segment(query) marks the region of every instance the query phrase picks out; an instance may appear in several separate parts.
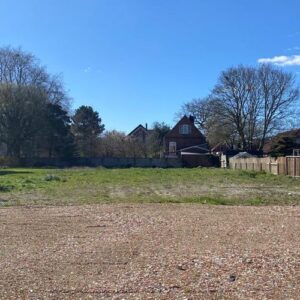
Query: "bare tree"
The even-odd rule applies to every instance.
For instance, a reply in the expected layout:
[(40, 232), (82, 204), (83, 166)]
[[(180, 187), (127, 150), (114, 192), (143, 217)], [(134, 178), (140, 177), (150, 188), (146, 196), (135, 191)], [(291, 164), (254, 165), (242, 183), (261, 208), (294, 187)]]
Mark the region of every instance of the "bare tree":
[(64, 88), (61, 75), (55, 75), (53, 76), (48, 73), (45, 67), (40, 64), (39, 60), (30, 53), (25, 52), (18, 48), (4, 47), (0, 49), (0, 83), (3, 84), (14, 85), (18, 87), (29, 86), (33, 86), (42, 90), (47, 96), (50, 103), (60, 105), (65, 108), (69, 105), (70, 100)]
[(259, 99), (257, 90), (258, 84), (257, 85), (256, 69), (249, 67), (240, 66), (236, 68), (231, 68), (221, 73), (219, 80), (213, 91), (213, 95), (220, 103), (220, 116), (222, 115), (225, 120), (234, 125), (239, 137), (241, 149), (250, 149), (255, 135), (255, 131), (257, 127), (259, 108)]
[(21, 150), (25, 143), (30, 141), (40, 129), (43, 122), (43, 115), (46, 102), (45, 96), (40, 90), (30, 86), (17, 87), (13, 85), (0, 85), (0, 140), (7, 145), (8, 155), (16, 157), (20, 157), (21, 153)]
[(20, 156), (25, 143), (30, 144), (34, 144), (35, 135), (38, 131), (42, 131), (45, 124), (41, 124), (48, 103), (56, 104), (66, 108), (68, 106), (69, 100), (63, 86), (62, 80), (58, 77), (49, 75), (46, 70), (32, 54), (24, 52), (19, 48), (16, 49), (8, 47), (0, 48), (0, 142), (6, 143), (9, 155)]
[(179, 119), (184, 115), (191, 115), (195, 117), (195, 124), (202, 132), (206, 137), (208, 142), (212, 147), (219, 143), (223, 143), (232, 146), (236, 143), (236, 132), (231, 122), (224, 115), (222, 107), (222, 101), (219, 100), (211, 95), (205, 98), (195, 99), (191, 101), (184, 104), (181, 108), (180, 112), (175, 116)]
[(268, 135), (272, 135), (276, 130), (290, 128), (291, 124), (295, 124), (295, 113), (299, 97), (299, 89), (296, 85), (295, 80), (295, 76), (275, 67), (268, 65), (261, 65), (257, 68), (243, 66), (241, 65), (222, 72), (217, 83), (214, 88), (211, 95), (206, 98), (194, 100), (183, 105), (180, 114), (193, 114), (196, 118), (196, 123), (200, 129), (202, 129), (206, 135), (210, 144), (215, 144), (219, 141), (229, 144), (234, 144), (238, 147), (245, 150), (262, 150)]
[(146, 144), (127, 135), (123, 132), (113, 130), (111, 131), (106, 131), (101, 138), (99, 144), (98, 156), (125, 158), (124, 157), (136, 158), (147, 157), (147, 151)]
[(295, 81), (295, 76), (291, 73), (284, 72), (283, 70), (273, 67), (270, 65), (261, 65), (258, 70), (258, 78), (260, 85), (261, 109), (262, 128), (261, 141), (259, 147), (260, 150), (264, 145), (267, 135), (273, 134), (276, 129), (280, 128), (280, 125), (284, 127), (284, 123), (293, 122), (293, 111), (295, 111), (295, 106), (299, 97), (299, 87), (296, 86)]
[(285, 128), (288, 123), (299, 97), (299, 89), (295, 84), (295, 77), (290, 73), (288, 73), (269, 65), (262, 65), (256, 68), (240, 66), (236, 68), (232, 68), (222, 73), (218, 83), (213, 91), (214, 96), (221, 102), (222, 112), (226, 119), (234, 124), (240, 140), (241, 148), (247, 150), (251, 150), (255, 148), (258, 150), (262, 150), (267, 136), (274, 133), (280, 123), (281, 129)]
[(127, 137), (125, 133), (114, 130), (110, 131), (106, 131), (101, 139), (100, 143), (100, 147), (101, 151), (99, 152), (100, 156), (111, 157), (126, 157), (126, 147)]

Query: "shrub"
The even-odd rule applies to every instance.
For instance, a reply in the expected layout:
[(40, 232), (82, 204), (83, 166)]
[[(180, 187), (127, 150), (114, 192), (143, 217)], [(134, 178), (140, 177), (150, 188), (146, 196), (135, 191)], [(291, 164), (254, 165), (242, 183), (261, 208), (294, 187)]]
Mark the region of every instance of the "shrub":
[(59, 176), (50, 174), (48, 175), (46, 175), (45, 180), (46, 181), (61, 181), (61, 178)]
[(0, 192), (7, 192), (11, 191), (14, 187), (15, 186), (9, 185), (0, 185)]
[(256, 177), (258, 174), (258, 172), (254, 171), (249, 171), (241, 170), (239, 173), (240, 176), (251, 178), (256, 178)]

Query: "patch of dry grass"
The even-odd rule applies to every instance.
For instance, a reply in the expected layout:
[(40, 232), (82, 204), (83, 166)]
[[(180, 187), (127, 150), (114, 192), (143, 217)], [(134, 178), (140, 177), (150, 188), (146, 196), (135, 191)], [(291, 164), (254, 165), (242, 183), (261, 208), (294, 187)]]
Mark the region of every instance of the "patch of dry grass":
[(292, 178), (263, 173), (217, 169), (106, 169), (73, 168), (75, 169), (6, 169), (0, 171), (0, 206), (23, 205), (64, 205), (106, 203), (171, 203), (182, 203), (186, 202), (235, 205), (299, 204), (300, 198), (300, 181)]

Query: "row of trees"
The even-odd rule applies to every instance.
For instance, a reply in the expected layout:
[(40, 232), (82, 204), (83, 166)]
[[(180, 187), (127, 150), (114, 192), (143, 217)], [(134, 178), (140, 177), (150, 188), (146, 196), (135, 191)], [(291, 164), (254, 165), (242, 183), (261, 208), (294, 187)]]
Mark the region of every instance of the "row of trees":
[[(72, 114), (70, 106), (70, 99), (65, 89), (61, 78), (50, 74), (32, 54), (24, 52), (20, 49), (7, 48), (0, 48), (0, 145), (6, 145), (8, 155), (14, 157), (29, 156), (66, 157), (70, 158), (78, 156), (119, 156), (123, 157), (134, 156), (139, 157), (158, 156), (163, 146), (163, 138), (170, 129), (165, 123), (154, 123), (152, 133), (145, 143), (127, 137), (125, 133), (114, 131), (104, 132), (104, 126), (98, 113), (88, 106), (81, 106)], [(256, 68), (252, 67), (240, 66), (223, 71), (210, 95), (202, 99), (195, 99), (183, 105), (178, 115), (189, 114), (196, 117), (195, 121), (199, 128), (206, 136), (208, 141), (211, 146), (221, 143), (243, 150), (256, 150), (261, 151), (268, 137), (283, 129), (295, 127), (292, 123), (300, 119), (294, 116), (298, 111), (300, 90), (296, 85), (295, 76), (280, 69), (267, 65), (261, 65)]]
[(180, 110), (179, 115), (186, 114), (193, 114), (196, 118), (196, 123), (200, 129), (204, 132), (211, 146), (221, 143), (229, 145), (230, 147), (249, 151), (254, 150), (261, 151), (268, 138), (280, 131), (299, 126), (297, 116), (299, 104), (299, 88), (296, 84), (296, 80), (294, 75), (277, 68), (270, 65), (261, 65), (256, 68), (242, 65), (222, 72), (217, 82), (210, 95), (201, 99), (196, 99), (184, 104)]
[(115, 130), (111, 131), (106, 131), (98, 140), (98, 147), (96, 150), (96, 156), (117, 157), (159, 157), (161, 153), (163, 146), (163, 139), (165, 135), (170, 129), (170, 127), (164, 123), (155, 122), (152, 127), (151, 132), (145, 141), (143, 141), (129, 137), (124, 132), (120, 132)]
[(98, 113), (89, 106), (81, 106), (72, 113), (70, 106), (70, 99), (59, 76), (52, 76), (47, 71), (32, 54), (24, 52), (20, 49), (7, 48), (0, 48), (0, 147), (4, 145), (7, 149), (7, 155), (11, 157), (57, 157), (72, 158), (80, 156), (87, 157), (99, 156), (122, 157), (134, 156), (139, 157), (158, 155), (161, 149), (163, 136), (170, 128), (163, 123), (155, 123), (153, 133), (145, 143), (127, 137), (125, 133), (116, 131), (108, 131), (104, 133), (105, 128)]
[(64, 88), (61, 78), (58, 76), (52, 76), (46, 70), (32, 54), (26, 53), (19, 49), (14, 49), (8, 47), (0, 49), (0, 144), (5, 145), (7, 149), (8, 156), (16, 157), (27, 156), (48, 156), (73, 157), (77, 155), (81, 152), (86, 152), (88, 148), (93, 146), (85, 141), (93, 141), (104, 129), (97, 112), (94, 112), (92, 108), (83, 106), (76, 110), (74, 116), (70, 112), (70, 100)]

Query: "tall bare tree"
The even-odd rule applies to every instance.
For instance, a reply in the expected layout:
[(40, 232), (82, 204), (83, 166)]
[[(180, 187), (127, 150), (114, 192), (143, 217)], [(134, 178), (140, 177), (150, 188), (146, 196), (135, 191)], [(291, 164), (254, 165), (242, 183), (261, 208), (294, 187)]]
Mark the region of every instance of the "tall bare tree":
[(241, 149), (250, 149), (256, 132), (258, 118), (259, 108), (258, 86), (256, 72), (255, 68), (240, 66), (236, 68), (231, 68), (221, 73), (219, 80), (213, 91), (213, 96), (220, 102), (220, 112), (219, 116), (221, 116), (230, 123), (234, 124), (236, 130), (239, 136)]
[(216, 144), (221, 143), (232, 145), (236, 142), (236, 132), (232, 125), (232, 123), (223, 115), (220, 101), (210, 95), (209, 97), (203, 98), (195, 99), (182, 105), (181, 109), (176, 115), (176, 119), (180, 119), (184, 115), (191, 115), (195, 117), (195, 124), (202, 133), (206, 136), (207, 140), (211, 147), (215, 146)]
[(217, 141), (226, 142), (230, 141), (242, 150), (262, 150), (267, 136), (274, 134), (277, 129), (288, 129), (289, 125), (293, 123), (294, 114), (292, 113), (299, 104), (299, 88), (296, 84), (294, 75), (270, 65), (260, 65), (258, 68), (242, 66), (231, 68), (222, 72), (217, 83), (212, 91), (211, 95), (203, 100), (193, 100), (183, 106), (182, 110), (195, 115), (198, 120), (198, 126), (202, 129), (207, 136), (209, 141), (216, 143)]
[[(46, 70), (32, 54), (24, 52), (19, 48), (16, 49), (8, 47), (0, 48), (0, 141), (7, 145), (9, 155), (15, 156), (19, 157), (26, 144), (33, 144), (37, 132), (42, 130), (45, 125), (41, 123), (48, 103), (58, 104), (64, 107), (68, 106), (69, 101), (60, 78), (56, 76), (49, 75)], [(32, 145), (31, 153), (34, 147)]]
[(285, 123), (293, 121), (289, 119), (294, 117), (293, 113), (295, 110), (299, 96), (299, 87), (296, 86), (295, 74), (285, 72), (281, 69), (275, 68), (269, 65), (261, 65), (257, 74), (260, 86), (261, 108), (262, 131), (261, 136), (261, 141), (259, 147), (261, 150), (264, 145), (267, 135), (269, 135), (281, 127), (284, 127)]
[(14, 85), (1, 85), (0, 86), (0, 140), (7, 145), (8, 153), (9, 156), (20, 157), (22, 148), (28, 142), (30, 142), (37, 132), (41, 129), (41, 125), (43, 122), (43, 115), (46, 101), (45, 100), (45, 96), (40, 90), (30, 86), (26, 86), (18, 87)]

